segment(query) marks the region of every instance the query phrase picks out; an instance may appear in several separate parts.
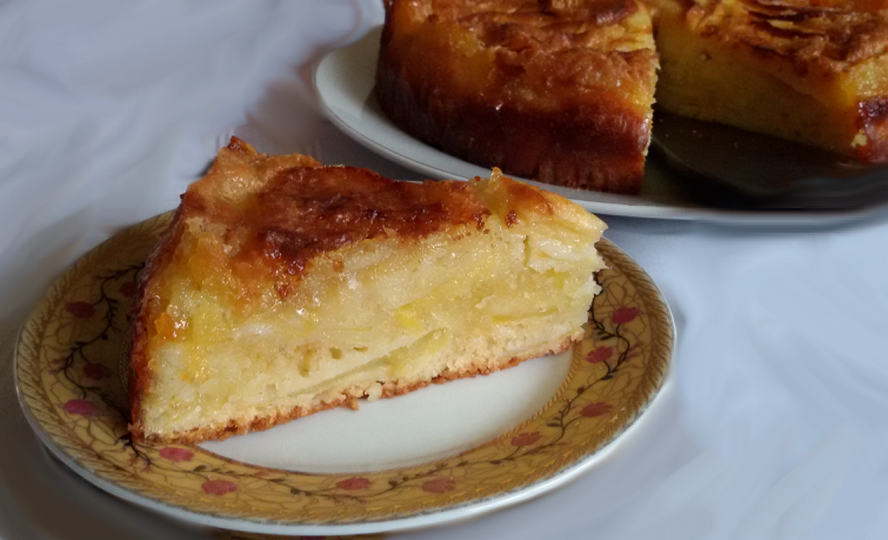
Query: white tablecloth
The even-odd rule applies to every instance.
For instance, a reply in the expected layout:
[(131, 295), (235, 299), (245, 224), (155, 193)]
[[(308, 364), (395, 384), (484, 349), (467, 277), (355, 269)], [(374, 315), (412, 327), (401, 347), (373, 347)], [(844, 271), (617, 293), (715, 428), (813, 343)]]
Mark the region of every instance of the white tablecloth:
[[(639, 424), (608, 457), (575, 482), (531, 502), (465, 523), (398, 535), (408, 539), (463, 538), (604, 538), (879, 539), (888, 537), (888, 363), (888, 218), (878, 211), (850, 225), (780, 229), (603, 216), (610, 226), (607, 236), (642, 265), (662, 289), (675, 314), (678, 338), (668, 384)], [(269, 151), (314, 151), (325, 161), (372, 167), (389, 176), (412, 179), (418, 176), (366, 151), (314, 114), (305, 84), (306, 65), (324, 49), (354, 40), (382, 20), (381, 3), (373, 1), (113, 1), (48, 2), (9, 0), (0, 5), (0, 412), (0, 539), (208, 538), (207, 530), (179, 524), (108, 496), (49, 458), (28, 427), (17, 404), (12, 383), (12, 352), (17, 329), (54, 277), (86, 250), (121, 228), (174, 207), (188, 183), (194, 181), (233, 132)]]

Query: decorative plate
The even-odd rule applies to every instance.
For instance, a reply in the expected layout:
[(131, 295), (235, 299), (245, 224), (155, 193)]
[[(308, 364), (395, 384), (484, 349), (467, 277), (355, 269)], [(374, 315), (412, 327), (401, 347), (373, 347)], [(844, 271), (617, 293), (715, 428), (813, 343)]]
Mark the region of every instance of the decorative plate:
[[(727, 142), (717, 145), (725, 136), (688, 141), (689, 137), (680, 137), (682, 126), (663, 125), (661, 115), (655, 115), (654, 144), (656, 152), (647, 160), (642, 190), (637, 196), (619, 195), (530, 182), (571, 199), (591, 212), (628, 217), (709, 221), (757, 226), (803, 225), (820, 226), (856, 221), (885, 207), (888, 202), (888, 173), (876, 171), (853, 181), (849, 178), (828, 182), (816, 178), (808, 182), (774, 182), (766, 171), (769, 166), (783, 172), (799, 167), (798, 149), (794, 147), (781, 157), (775, 157), (774, 152), (759, 155), (750, 151), (734, 160), (724, 155), (735, 146)], [(377, 27), (353, 44), (333, 51), (320, 60), (313, 73), (313, 82), (328, 119), (355, 141), (376, 153), (430, 178), (466, 180), (476, 176), (488, 176), (489, 170), (447, 154), (414, 138), (392, 123), (382, 111), (373, 91), (381, 27)], [(676, 138), (692, 149), (690, 154), (669, 142)], [(766, 140), (755, 148), (773, 146), (783, 148), (785, 143)], [(720, 181), (712, 180), (713, 163), (720, 164)], [(747, 134), (743, 141), (746, 149), (750, 140), (760, 136)], [(705, 169), (709, 167), (705, 181), (701, 181), (697, 173)], [(764, 202), (752, 203), (761, 194), (769, 196)], [(725, 128), (708, 127), (707, 136)], [(761, 177), (767, 177), (770, 185), (763, 190)], [(678, 168), (669, 165), (676, 161), (682, 162)], [(793, 195), (788, 203), (782, 195)], [(812, 161), (810, 150), (805, 159)]]
[[(673, 345), (673, 325), (670, 312), (654, 284), (634, 262), (606, 239), (598, 245), (610, 268), (598, 274), (603, 291), (592, 304), (585, 338), (563, 357), (563, 369), (537, 409), (466, 449), (445, 450), (433, 459), (419, 463), (321, 472), (300, 470), (299, 455), (283, 454), (291, 461), (272, 468), (252, 461), (249, 450), (235, 460), (206, 449), (243, 438), (199, 446), (147, 445), (133, 441), (127, 430), (128, 320), (142, 263), (170, 221), (171, 214), (161, 215), (123, 232), (89, 252), (59, 279), (23, 327), (16, 354), (15, 375), (20, 402), (35, 432), (56, 456), (87, 480), (124, 499), (197, 523), (234, 530), (276, 534), (367, 534), (433, 525), (480, 514), (542, 494), (582, 472), (641, 415), (662, 385)], [(367, 405), (367, 409), (382, 403), (392, 412), (423, 392), (471, 392), (476, 384), (498, 385), (496, 374), (424, 389), (404, 396)], [(336, 428), (321, 413), (259, 434), (245, 435), (274, 446), (277, 430), (315, 423), (332, 430)], [(519, 378), (526, 364), (532, 370), (557, 369), (558, 356), (532, 360), (502, 373)], [(344, 411), (359, 423), (366, 411), (363, 404), (360, 412)]]

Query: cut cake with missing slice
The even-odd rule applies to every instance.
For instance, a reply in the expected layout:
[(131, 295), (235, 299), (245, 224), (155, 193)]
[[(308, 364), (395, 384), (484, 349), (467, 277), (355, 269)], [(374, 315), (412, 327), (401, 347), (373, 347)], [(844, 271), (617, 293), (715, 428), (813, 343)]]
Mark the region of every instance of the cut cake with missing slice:
[(325, 167), (305, 155), (269, 156), (234, 138), (205, 177), (188, 188), (168, 230), (147, 263), (134, 319), (131, 381), (132, 433), (137, 440), (189, 443), (262, 429), (325, 409), (408, 392), (434, 382), (489, 373), (531, 358), (565, 350), (581, 337), (592, 298), (599, 290), (593, 274), (604, 266), (594, 246), (606, 227), (600, 220), (564, 198), (506, 178), (495, 169), (490, 179), (414, 183), (391, 181), (363, 168)]
[(654, 0), (657, 9), (655, 37), (662, 67), (656, 93), (658, 110), (708, 121), (718, 122), (827, 149), (868, 162), (888, 162), (888, 1), (878, 0)]

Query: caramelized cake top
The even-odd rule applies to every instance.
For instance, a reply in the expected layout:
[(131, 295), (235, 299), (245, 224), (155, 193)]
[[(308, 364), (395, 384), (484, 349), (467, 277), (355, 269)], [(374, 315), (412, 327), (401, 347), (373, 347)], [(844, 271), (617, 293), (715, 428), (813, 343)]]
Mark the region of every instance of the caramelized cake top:
[[(368, 170), (350, 167), (325, 167), (304, 156), (264, 156), (242, 141), (234, 138), (228, 147), (221, 150), (216, 163), (205, 178), (191, 186), (182, 198), (181, 211), (186, 219), (201, 218), (225, 228), (226, 251), (234, 263), (260, 260), (270, 267), (295, 275), (303, 270), (307, 261), (318, 254), (366, 239), (395, 234), (402, 238), (423, 237), (453, 225), (475, 224), (480, 227), (487, 211), (468, 183), (426, 181), (419, 183), (393, 181)], [(233, 187), (237, 190), (230, 195), (226, 192)]]
[(888, 48), (888, 0), (681, 0), (689, 22), (699, 33), (745, 46), (764, 59), (776, 59), (789, 64), (798, 76), (815, 75), (827, 76), (844, 72), (884, 54)]
[[(492, 212), (508, 226), (516, 225), (528, 214), (548, 215), (575, 228), (590, 228), (598, 221), (557, 196), (505, 178), (494, 170), (493, 180), (403, 182), (391, 180), (365, 169), (338, 166), (324, 167), (311, 158), (297, 154), (277, 156), (262, 155), (242, 140), (233, 137), (229, 146), (221, 150), (208, 175), (188, 188), (171, 226), (148, 265), (147, 289), (143, 293), (147, 299), (167, 298), (182, 278), (204, 289), (215, 291), (239, 312), (271, 306), (289, 296), (311, 260), (349, 245), (375, 238), (395, 237), (401, 242), (409, 242), (442, 231), (481, 230)], [(169, 329), (157, 328), (158, 333), (175, 337), (174, 323)], [(149, 301), (150, 309), (160, 313), (166, 307)]]
[[(411, 65), (411, 71), (427, 72), (416, 80), (436, 80), (444, 76), (462, 87), (452, 88), (474, 99), (501, 100), (529, 103), (541, 108), (559, 103), (577, 93), (607, 89), (621, 89), (626, 99), (643, 101), (648, 98), (632, 96), (630, 88), (649, 86), (650, 66), (656, 59), (648, 14), (643, 5), (635, 0), (423, 0), (409, 2), (387, 1), (387, 22), (383, 36), (383, 50), (409, 47), (418, 39), (428, 52), (426, 65)], [(463, 58), (452, 65), (448, 61), (455, 54)], [(398, 39), (397, 46), (384, 46), (392, 39)]]

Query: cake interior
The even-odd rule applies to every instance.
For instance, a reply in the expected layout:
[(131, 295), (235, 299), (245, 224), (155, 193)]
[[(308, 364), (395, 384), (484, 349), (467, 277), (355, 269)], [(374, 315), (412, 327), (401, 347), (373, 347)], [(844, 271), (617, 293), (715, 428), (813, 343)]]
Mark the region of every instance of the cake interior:
[(239, 268), (226, 253), (232, 229), (197, 218), (184, 221), (175, 255), (156, 280), (155, 289), (163, 299), (148, 328), (151, 387), (142, 397), (142, 428), (147, 438), (188, 440), (190, 433), (241, 432), (342, 404), (354, 405), (357, 398), (375, 399), (408, 391), (433, 381), (490, 372), (525, 359), (563, 350), (579, 337), (591, 299), (599, 289), (592, 275), (604, 265), (592, 246), (604, 229), (600, 221), (576, 220), (558, 212), (532, 221), (513, 211), (502, 179), (477, 180), (472, 184), (492, 212), (482, 220), (451, 227), (421, 237), (381, 236), (352, 243), (311, 257), (296, 284), (282, 295), (272, 275), (253, 275), (248, 288), (240, 281), (251, 269)]
[[(841, 10), (824, 6), (804, 10), (752, 0), (748, 2), (705, 2), (689, 8), (683, 1), (660, 1), (655, 36), (662, 67), (656, 92), (657, 108), (679, 115), (722, 123), (811, 145), (867, 160), (884, 159), (885, 122), (888, 81), (888, 55), (879, 53), (878, 43), (888, 44), (888, 22), (883, 15), (858, 11), (854, 6), (846, 5)], [(882, 16), (881, 29), (873, 24)]]

